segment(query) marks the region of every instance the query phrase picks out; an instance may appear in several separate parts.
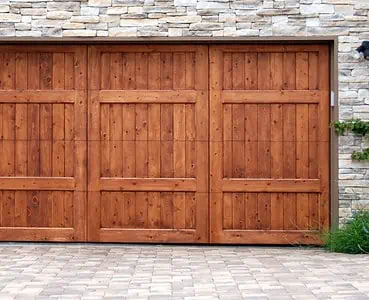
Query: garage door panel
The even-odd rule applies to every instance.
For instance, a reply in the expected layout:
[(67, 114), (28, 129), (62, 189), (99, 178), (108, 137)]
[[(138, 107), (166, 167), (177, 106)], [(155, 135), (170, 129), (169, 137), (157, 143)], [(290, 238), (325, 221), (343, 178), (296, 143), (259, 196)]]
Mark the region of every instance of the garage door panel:
[[(104, 240), (108, 236), (116, 236), (115, 241), (179, 241), (173, 237), (176, 230), (180, 236), (183, 230), (193, 242), (207, 240), (207, 223), (197, 222), (197, 213), (207, 207), (208, 171), (208, 97), (206, 77), (199, 79), (195, 72), (196, 68), (207, 70), (207, 47), (163, 46), (145, 47), (137, 46), (129, 48), (123, 47), (90, 47), (90, 68), (96, 70), (90, 73), (90, 82), (94, 88), (90, 94), (90, 172), (89, 189), (91, 193), (90, 201), (92, 209), (90, 219), (99, 220), (89, 224), (90, 240)], [(141, 234), (141, 230), (158, 230), (156, 234)], [(126, 203), (127, 209), (120, 207), (121, 203)], [(199, 197), (198, 193), (203, 193), (206, 197)], [(119, 207), (124, 210), (118, 213)]]
[[(224, 178), (318, 178), (317, 170), (319, 158), (318, 146), (319, 142), (317, 135), (319, 124), (318, 104), (225, 104), (223, 108), (223, 144)], [(313, 116), (313, 112), (317, 112), (318, 116)]]
[(101, 219), (101, 228), (132, 228), (153, 229), (157, 228), (170, 229), (183, 229), (196, 230), (196, 194), (193, 192), (104, 192), (100, 193)]
[(319, 204), (319, 193), (227, 193), (223, 193), (223, 230), (258, 230), (262, 229), (269, 230), (313, 230), (319, 228), (319, 212), (318, 208)]
[[(211, 185), (212, 211), (212, 238), (213, 242), (231, 241), (238, 242), (241, 235), (246, 243), (256, 240), (251, 231), (260, 231), (260, 243), (268, 242), (262, 238), (262, 231), (281, 230), (278, 234), (273, 233), (270, 237), (278, 239), (269, 243), (279, 242), (285, 243), (283, 231), (304, 231), (310, 235), (309, 231), (319, 230), (327, 227), (328, 213), (328, 165), (329, 149), (327, 141), (329, 124), (328, 95), (328, 77), (323, 75), (328, 73), (328, 63), (327, 48), (312, 46), (301, 47), (245, 46), (222, 46), (212, 46), (210, 50), (211, 116), (210, 146), (211, 150)], [(302, 236), (288, 233), (290, 237), (298, 239)], [(309, 238), (303, 238), (297, 242), (309, 242)], [(250, 232), (250, 241), (246, 236)]]
[(84, 240), (86, 173), (86, 90), (86, 47), (45, 47), (5, 46), (0, 48), (0, 64), (2, 64), (0, 98), (1, 132), (0, 146), (5, 159), (0, 161), (0, 188), (2, 213), (0, 235), (3, 240)]

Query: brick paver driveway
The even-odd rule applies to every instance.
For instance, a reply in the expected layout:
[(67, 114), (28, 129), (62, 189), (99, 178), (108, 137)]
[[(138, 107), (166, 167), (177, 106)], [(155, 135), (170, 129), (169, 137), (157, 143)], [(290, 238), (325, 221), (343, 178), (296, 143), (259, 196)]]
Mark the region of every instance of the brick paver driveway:
[(220, 246), (166, 246), (73, 244), (0, 244), (0, 299), (164, 299), (346, 299), (369, 299), (369, 255), (354, 256), (328, 253), (318, 249), (296, 248), (281, 248)]

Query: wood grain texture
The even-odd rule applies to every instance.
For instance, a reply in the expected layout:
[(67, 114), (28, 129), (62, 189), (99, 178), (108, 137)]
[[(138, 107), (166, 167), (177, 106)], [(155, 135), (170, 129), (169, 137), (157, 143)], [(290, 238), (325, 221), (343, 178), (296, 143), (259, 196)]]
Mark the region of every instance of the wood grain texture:
[(280, 244), (300, 242), (320, 244), (318, 236), (314, 236), (316, 230), (326, 228), (329, 221), (329, 187), (329, 148), (328, 144), (329, 97), (326, 93), (329, 80), (329, 67), (328, 48), (320, 45), (228, 45), (210, 46), (210, 166), (211, 171), (210, 192), (210, 241), (217, 243), (261, 243)]
[(3, 140), (1, 145), (4, 164), (0, 162), (0, 205), (1, 209), (0, 240), (49, 241), (86, 241), (86, 197), (87, 183), (86, 179), (87, 127), (87, 46), (48, 45), (44, 47), (17, 45), (17, 46), (0, 46), (1, 63), (5, 62), (0, 71), (1, 80), (0, 93), (1, 134)]
[[(207, 70), (208, 56), (206, 46), (176, 47), (171, 51), (165, 46), (154, 47), (155, 52), (149, 47), (133, 46), (128, 49), (123, 45), (112, 50), (102, 46), (90, 47), (89, 64), (90, 88), (95, 90), (91, 95), (89, 121), (89, 204), (89, 219), (88, 228), (90, 241), (102, 241), (109, 237), (111, 241), (127, 241), (146, 242), (156, 240), (179, 241), (171, 230), (176, 229), (180, 237), (185, 231), (192, 242), (208, 242), (207, 200), (208, 172), (208, 75), (197, 70)], [(136, 230), (149, 233), (138, 235)]]
[(329, 228), (329, 46), (316, 44), (276, 45), (247, 44), (239, 45), (142, 45), (44, 45), (4, 45), (0, 47), (0, 146), (2, 157), (0, 164), (0, 240), (13, 240), (204, 243), (320, 244), (316, 231)]

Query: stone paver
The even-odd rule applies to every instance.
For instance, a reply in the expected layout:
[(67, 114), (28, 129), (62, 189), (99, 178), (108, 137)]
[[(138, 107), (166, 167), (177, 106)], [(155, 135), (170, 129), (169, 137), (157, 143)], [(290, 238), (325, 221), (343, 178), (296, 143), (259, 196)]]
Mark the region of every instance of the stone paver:
[(173, 299), (197, 300), (220, 299), (308, 299), (369, 299), (369, 255), (354, 255), (333, 254), (314, 248), (222, 246), (187, 246), (84, 244), (17, 244), (1, 243), (0, 248), (0, 299), (28, 299), (148, 299), (152, 300)]

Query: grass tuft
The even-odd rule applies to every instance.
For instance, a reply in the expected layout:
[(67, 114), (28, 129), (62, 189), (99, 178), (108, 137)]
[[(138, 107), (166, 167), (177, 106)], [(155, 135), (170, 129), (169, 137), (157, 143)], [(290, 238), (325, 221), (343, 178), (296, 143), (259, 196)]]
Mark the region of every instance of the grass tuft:
[(351, 254), (369, 254), (369, 211), (361, 210), (356, 213), (351, 221), (346, 224), (341, 228), (332, 229), (331, 231), (323, 235), (324, 247), (328, 250), (332, 252), (344, 253)]

